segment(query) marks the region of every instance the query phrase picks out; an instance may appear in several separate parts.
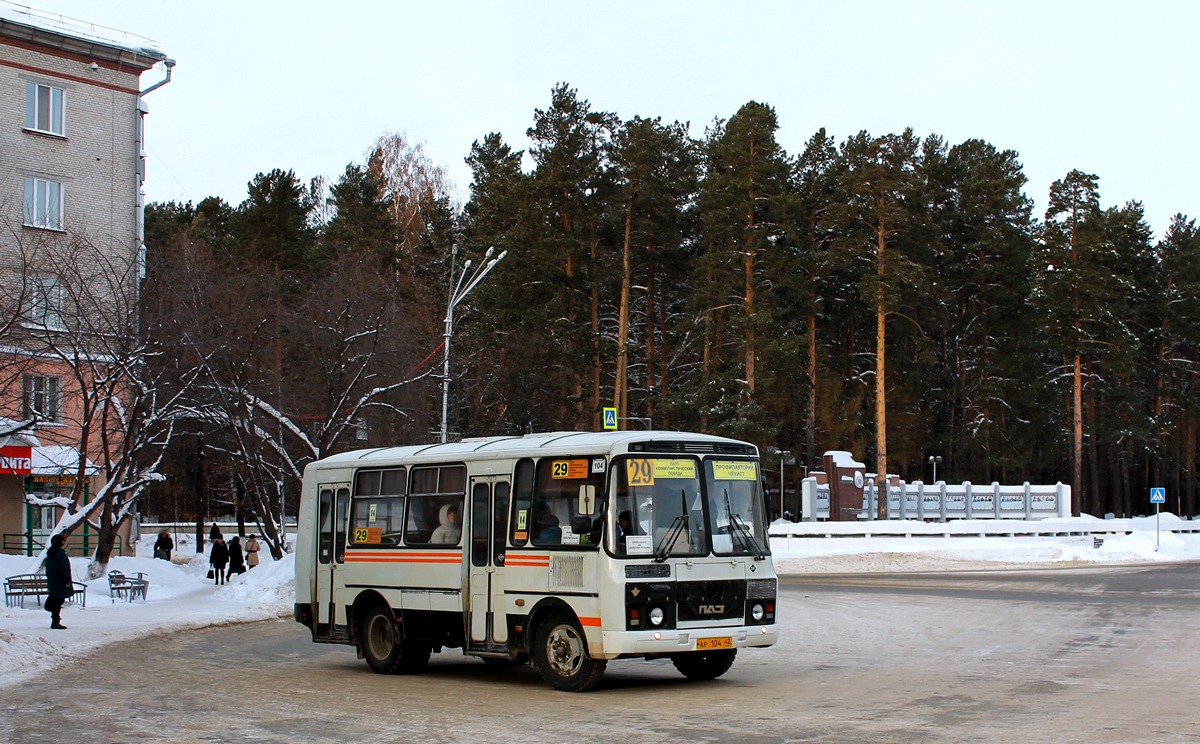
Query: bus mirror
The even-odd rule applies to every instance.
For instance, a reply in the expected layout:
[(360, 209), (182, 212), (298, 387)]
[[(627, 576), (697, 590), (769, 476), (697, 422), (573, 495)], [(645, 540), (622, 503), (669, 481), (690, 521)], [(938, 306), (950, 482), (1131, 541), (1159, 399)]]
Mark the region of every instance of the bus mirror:
[(582, 484), (579, 489), (579, 494), (576, 512), (581, 515), (590, 515), (594, 513), (595, 505), (595, 494), (596, 490), (594, 484)]
[(587, 515), (580, 515), (571, 518), (570, 523), (572, 532), (577, 535), (581, 535), (590, 533), (592, 529), (592, 521)]

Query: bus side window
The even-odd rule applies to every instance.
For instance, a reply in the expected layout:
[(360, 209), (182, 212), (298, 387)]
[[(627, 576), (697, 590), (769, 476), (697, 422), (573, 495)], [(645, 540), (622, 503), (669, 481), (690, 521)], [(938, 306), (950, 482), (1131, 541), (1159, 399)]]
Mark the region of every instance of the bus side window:
[(511, 544), (515, 547), (523, 547), (528, 543), (531, 526), (531, 512), (534, 484), (534, 465), (531, 459), (522, 459), (516, 465), (513, 491), (512, 508), (512, 516), (510, 521), (511, 537)]

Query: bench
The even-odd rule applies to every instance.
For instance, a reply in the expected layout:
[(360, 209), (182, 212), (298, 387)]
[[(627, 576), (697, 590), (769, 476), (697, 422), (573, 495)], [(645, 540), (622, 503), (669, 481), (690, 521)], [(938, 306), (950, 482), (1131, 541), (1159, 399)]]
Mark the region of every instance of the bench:
[[(19, 603), (23, 609), (26, 597), (34, 597), (40, 605), (43, 597), (48, 596), (47, 580), (44, 575), (34, 574), (12, 576), (6, 578), (4, 587), (6, 607), (14, 607)], [(70, 602), (77, 602), (82, 606), (86, 607), (86, 585), (80, 582), (72, 581), (72, 595), (65, 601)]]
[(139, 596), (145, 601), (149, 582), (144, 573), (140, 572), (131, 577), (119, 571), (110, 571), (108, 577), (110, 592), (110, 599), (113, 603), (118, 597), (130, 602)]

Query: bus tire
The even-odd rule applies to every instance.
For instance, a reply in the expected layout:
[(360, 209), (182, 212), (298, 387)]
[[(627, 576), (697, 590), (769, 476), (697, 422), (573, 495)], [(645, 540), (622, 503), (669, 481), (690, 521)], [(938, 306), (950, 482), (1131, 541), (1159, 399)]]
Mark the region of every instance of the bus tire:
[(593, 659), (588, 655), (586, 639), (578, 625), (563, 613), (555, 613), (539, 624), (536, 636), (534, 655), (537, 667), (544, 681), (555, 690), (571, 692), (582, 692), (592, 689), (600, 680), (606, 668), (606, 661)]
[(421, 671), (428, 662), (432, 650), (430, 645), (404, 639), (400, 628), (387, 607), (377, 605), (370, 608), (364, 616), (360, 630), (360, 642), (364, 657), (372, 670), (381, 674), (409, 674)]
[(697, 681), (706, 681), (715, 679), (726, 673), (731, 667), (737, 655), (737, 649), (677, 653), (671, 656), (672, 661), (677, 670), (690, 680)]

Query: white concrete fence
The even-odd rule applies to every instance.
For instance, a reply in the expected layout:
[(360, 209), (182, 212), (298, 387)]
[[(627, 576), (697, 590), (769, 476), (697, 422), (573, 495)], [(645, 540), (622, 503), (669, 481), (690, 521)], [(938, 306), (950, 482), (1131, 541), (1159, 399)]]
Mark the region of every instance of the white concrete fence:
[[(1002, 519), (1033, 520), (1071, 516), (1071, 486), (1060, 483), (1050, 486), (1025, 483), (1019, 486), (979, 485), (966, 482), (956, 486), (940, 482), (930, 485), (917, 481), (910, 484), (900, 480), (899, 485), (888, 485), (887, 519), (899, 520), (946, 521), (954, 519)], [(828, 485), (818, 484), (817, 479), (810, 476), (801, 483), (802, 521), (828, 520), (830, 502)], [(862, 508), (857, 517), (861, 520), (873, 520), (876, 513), (877, 487), (872, 476), (864, 484)]]

